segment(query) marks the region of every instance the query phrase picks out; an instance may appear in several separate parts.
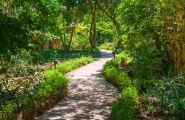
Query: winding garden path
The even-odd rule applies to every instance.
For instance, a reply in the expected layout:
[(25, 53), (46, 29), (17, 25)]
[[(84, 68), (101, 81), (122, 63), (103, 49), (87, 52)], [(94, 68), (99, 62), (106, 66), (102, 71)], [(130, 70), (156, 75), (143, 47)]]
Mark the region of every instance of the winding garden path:
[(94, 62), (75, 70), (65, 75), (72, 80), (69, 86), (69, 92), (67, 97), (59, 102), (56, 106), (42, 115), (34, 119), (37, 120), (106, 120), (110, 119), (111, 111), (111, 103), (116, 100), (119, 95), (119, 93), (117, 89), (112, 85), (104, 80), (102, 76), (102, 69), (105, 62), (113, 58), (111, 51), (106, 50), (102, 50), (101, 58), (96, 58)]

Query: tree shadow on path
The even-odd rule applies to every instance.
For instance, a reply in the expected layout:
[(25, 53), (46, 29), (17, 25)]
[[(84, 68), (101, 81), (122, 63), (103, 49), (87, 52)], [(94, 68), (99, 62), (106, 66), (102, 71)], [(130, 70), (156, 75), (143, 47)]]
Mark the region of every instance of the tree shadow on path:
[[(107, 61), (105, 61), (100, 58), (100, 59), (88, 65), (74, 71), (66, 75), (68, 77), (72, 80), (69, 86), (69, 92), (67, 97), (59, 102), (54, 108), (48, 111), (45, 114), (35, 119), (40, 120), (108, 120), (110, 119), (111, 111), (111, 103), (116, 100), (119, 96), (119, 94), (118, 89), (117, 89), (112, 85), (104, 80), (102, 76), (102, 68), (103, 64)], [(107, 56), (107, 58), (112, 58), (109, 50), (109, 53), (106, 52), (101, 54)]]

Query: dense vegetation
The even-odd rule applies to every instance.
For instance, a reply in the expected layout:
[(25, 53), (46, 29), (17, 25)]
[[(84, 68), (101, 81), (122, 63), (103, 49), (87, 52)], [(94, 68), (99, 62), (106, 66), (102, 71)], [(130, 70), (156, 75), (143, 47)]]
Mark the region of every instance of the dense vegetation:
[[(37, 90), (36, 95), (39, 90), (46, 89), (53, 91), (53, 87), (45, 88), (46, 82), (42, 88), (43, 81), (47, 81), (47, 74), (56, 74), (59, 76), (54, 83), (59, 79), (66, 81), (61, 72), (65, 73), (79, 66), (77, 64), (83, 65), (93, 60), (87, 56), (92, 56), (96, 57), (100, 53), (99, 49), (106, 49), (115, 50), (117, 54), (124, 50), (124, 55), (115, 59), (115, 61), (108, 62), (104, 67), (104, 71), (107, 79), (112, 83), (118, 86), (122, 92), (122, 97), (117, 104), (113, 104), (113, 116), (117, 119), (127, 109), (131, 109), (127, 104), (123, 104), (125, 99), (134, 99), (134, 105), (131, 103), (135, 110), (129, 113), (131, 118), (127, 119), (133, 119), (139, 116), (134, 116), (137, 112), (146, 114), (143, 119), (149, 119), (170, 117), (176, 119), (184, 119), (185, 107), (185, 79), (184, 81), (185, 65), (185, 4), (184, 0), (39, 0), (1, 0), (0, 5), (0, 73), (0, 111), (6, 111), (6, 105), (15, 112), (19, 112), (12, 107), (17, 106), (22, 106), (15, 103), (22, 103), (18, 96), (23, 94), (22, 101), (27, 97), (22, 93), (32, 93)], [(82, 60), (75, 60), (75, 64), (72, 68), (67, 67), (64, 71), (64, 64), (58, 65), (55, 71), (53, 69), (53, 61), (57, 59), (62, 63), (67, 60), (69, 60), (82, 57)], [(126, 74), (122, 72), (124, 70), (127, 71), (132, 70), (134, 73), (134, 86)], [(33, 99), (29, 99), (34, 101), (36, 99), (33, 94)], [(40, 86), (33, 89), (33, 85)], [(156, 99), (158, 103), (153, 103)], [(41, 99), (51, 95), (49, 94)], [(132, 97), (130, 93), (134, 93)], [(67, 65), (71, 63), (64, 63)]]
[(112, 60), (107, 62), (104, 66), (103, 70), (104, 74), (104, 78), (109, 82), (119, 88), (121, 92), (121, 96), (117, 101), (112, 104), (112, 119), (120, 120), (124, 120), (145, 119), (184, 119), (184, 100), (183, 102), (185, 92), (184, 89), (184, 80), (183, 76), (171, 77), (164, 77), (163, 79), (159, 79), (155, 78), (148, 80), (147, 82), (142, 79), (138, 78), (133, 80), (133, 84), (132, 81), (132, 77), (127, 73), (130, 69), (130, 61), (131, 63), (133, 58), (131, 58), (124, 52), (121, 52), (116, 58)]
[(121, 60), (124, 56), (125, 57), (123, 52), (118, 56), (117, 56), (115, 60), (108, 61), (104, 66), (103, 70), (105, 79), (120, 89), (121, 93), (121, 98), (118, 99), (118, 101), (114, 102), (112, 106), (112, 114), (111, 119), (116, 120), (133, 120), (135, 117), (135, 113), (133, 107), (139, 103), (139, 100), (137, 87), (138, 81), (136, 80), (134, 80), (134, 84), (132, 86), (131, 82), (132, 82), (130, 78), (128, 77), (126, 72), (126, 68), (123, 69), (119, 68), (119, 66), (126, 67), (127, 64)]
[[(21, 78), (14, 80), (12, 80), (12, 78), (3, 79), (2, 77), (1, 86), (1, 91), (0, 98), (1, 96), (0, 102), (1, 100), (0, 107), (0, 113), (1, 119), (16, 119), (20, 117), (18, 116), (22, 116), (22, 119), (33, 119), (37, 116), (42, 114), (44, 112), (52, 107), (59, 101), (64, 97), (67, 95), (69, 79), (64, 76), (65, 73), (68, 72), (72, 71), (72, 70), (87, 64), (94, 61), (92, 57), (82, 57), (74, 59), (73, 59), (63, 62), (58, 65), (56, 69), (46, 70), (46, 71), (43, 76), (43, 74), (37, 72), (33, 75), (35, 76), (31, 76), (28, 78)], [(70, 63), (71, 68), (67, 67)]]

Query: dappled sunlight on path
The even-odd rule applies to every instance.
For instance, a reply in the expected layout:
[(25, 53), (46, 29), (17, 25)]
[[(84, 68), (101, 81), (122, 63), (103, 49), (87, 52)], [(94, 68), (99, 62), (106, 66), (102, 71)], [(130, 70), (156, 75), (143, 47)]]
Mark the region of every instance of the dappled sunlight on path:
[(69, 86), (69, 92), (67, 97), (59, 102), (54, 108), (48, 111), (44, 114), (36, 119), (41, 120), (91, 120), (89, 119), (98, 120), (106, 120), (110, 119), (111, 109), (111, 103), (116, 100), (116, 99), (119, 95), (119, 93), (117, 89), (102, 78), (102, 68), (105, 62), (113, 58), (112, 57), (111, 51), (102, 50), (102, 58), (96, 58), (95, 62), (92, 63), (75, 70), (65, 75), (72, 80)]

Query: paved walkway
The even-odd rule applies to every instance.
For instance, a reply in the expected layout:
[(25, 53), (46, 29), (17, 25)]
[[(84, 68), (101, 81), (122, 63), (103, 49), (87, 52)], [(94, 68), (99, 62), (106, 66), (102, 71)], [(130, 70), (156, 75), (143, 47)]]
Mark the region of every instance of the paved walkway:
[(111, 103), (116, 100), (116, 99), (119, 95), (119, 93), (117, 89), (102, 78), (102, 68), (105, 62), (113, 58), (111, 51), (103, 50), (102, 51), (102, 56), (101, 58), (97, 58), (96, 57), (95, 62), (92, 63), (75, 70), (65, 75), (72, 80), (69, 86), (69, 92), (67, 97), (59, 102), (55, 107), (48, 111), (44, 114), (36, 119), (37, 120), (106, 120), (110, 119), (111, 109)]

